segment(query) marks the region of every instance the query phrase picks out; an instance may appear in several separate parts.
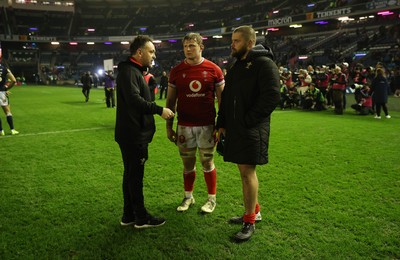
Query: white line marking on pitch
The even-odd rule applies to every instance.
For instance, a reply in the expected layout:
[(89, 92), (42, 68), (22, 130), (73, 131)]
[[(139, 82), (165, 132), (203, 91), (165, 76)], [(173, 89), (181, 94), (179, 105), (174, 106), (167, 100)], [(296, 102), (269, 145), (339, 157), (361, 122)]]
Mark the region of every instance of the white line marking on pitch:
[(12, 135), (7, 135), (0, 138), (0, 139), (5, 138), (12, 137), (16, 137), (35, 136), (42, 135), (59, 134), (76, 132), (89, 131), (97, 130), (110, 129), (115, 127), (97, 127), (95, 128), (90, 128), (78, 129), (74, 129), (55, 131), (43, 132), (37, 133), (19, 134), (14, 136)]

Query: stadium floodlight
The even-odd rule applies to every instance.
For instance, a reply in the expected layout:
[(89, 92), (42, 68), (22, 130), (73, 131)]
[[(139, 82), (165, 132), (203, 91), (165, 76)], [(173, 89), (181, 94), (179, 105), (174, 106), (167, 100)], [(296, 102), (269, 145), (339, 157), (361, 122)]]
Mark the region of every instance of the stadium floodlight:
[(102, 69), (98, 69), (97, 74), (101, 76), (104, 74), (104, 70)]

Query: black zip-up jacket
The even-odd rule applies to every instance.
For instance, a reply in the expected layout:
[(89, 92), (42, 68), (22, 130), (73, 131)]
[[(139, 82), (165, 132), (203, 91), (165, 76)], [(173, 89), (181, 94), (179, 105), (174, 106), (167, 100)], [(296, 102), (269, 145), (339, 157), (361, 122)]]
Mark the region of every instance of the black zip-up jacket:
[(118, 64), (118, 73), (116, 81), (117, 103), (115, 135), (115, 140), (117, 143), (132, 144), (147, 144), (151, 142), (155, 132), (155, 123), (153, 115), (156, 114), (162, 115), (163, 108), (151, 101), (150, 91), (143, 76), (143, 73), (146, 69), (132, 58), (127, 58), (129, 59)]
[(280, 99), (279, 82), (280, 77), (278, 69), (276, 65), (271, 58), (272, 54), (261, 45), (256, 45), (248, 54), (245, 60), (237, 60), (229, 70), (225, 78), (225, 87), (222, 94), (222, 98), (217, 120), (217, 128), (225, 128), (226, 132), (224, 147), (224, 160), (235, 163), (242, 164), (260, 165), (268, 163), (268, 149), (270, 126), (270, 116), (278, 104)]

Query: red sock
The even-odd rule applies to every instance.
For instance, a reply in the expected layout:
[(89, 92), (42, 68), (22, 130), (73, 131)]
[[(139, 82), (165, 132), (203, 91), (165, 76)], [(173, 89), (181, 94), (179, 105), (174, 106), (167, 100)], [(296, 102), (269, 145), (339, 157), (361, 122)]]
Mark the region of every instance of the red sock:
[(256, 213), (252, 212), (254, 213), (248, 214), (244, 214), (243, 218), (243, 222), (248, 223), (254, 224), (255, 222)]
[(194, 187), (194, 184), (196, 176), (196, 171), (194, 170), (190, 172), (184, 172), (183, 176), (184, 178), (184, 187), (185, 191), (193, 191)]
[(256, 214), (260, 212), (260, 206), (257, 202), (255, 209), (255, 212)]
[(204, 171), (204, 176), (208, 191), (208, 194), (216, 194), (216, 168), (214, 168), (214, 169), (208, 172)]

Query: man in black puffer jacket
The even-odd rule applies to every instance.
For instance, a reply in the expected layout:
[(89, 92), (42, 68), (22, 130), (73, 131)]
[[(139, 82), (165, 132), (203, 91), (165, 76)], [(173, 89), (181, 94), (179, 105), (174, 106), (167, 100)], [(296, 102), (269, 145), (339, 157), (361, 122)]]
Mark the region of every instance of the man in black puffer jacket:
[(124, 165), (123, 188), (124, 205), (121, 226), (135, 225), (135, 228), (142, 228), (159, 226), (165, 224), (165, 219), (152, 216), (148, 213), (144, 205), (143, 188), (144, 165), (148, 158), (148, 144), (151, 142), (155, 132), (155, 124), (153, 115), (158, 114), (164, 119), (169, 119), (173, 118), (174, 114), (170, 109), (161, 107), (152, 102), (149, 88), (143, 76), (143, 72), (150, 68), (155, 57), (155, 48), (151, 38), (144, 36), (137, 36), (130, 46), (131, 56), (125, 61), (118, 64), (118, 75), (116, 80), (117, 86), (117, 104), (115, 134), (115, 140), (119, 145), (122, 155)]
[(248, 240), (255, 231), (255, 221), (261, 221), (260, 207), (258, 203), (258, 181), (256, 173), (256, 165), (268, 164), (268, 148), (270, 128), (270, 115), (279, 103), (280, 98), (279, 83), (280, 77), (278, 69), (274, 62), (271, 50), (261, 45), (256, 45), (256, 35), (254, 29), (248, 26), (242, 26), (235, 29), (232, 35), (231, 55), (237, 59), (226, 75), (226, 85), (222, 94), (222, 98), (217, 120), (218, 138), (225, 137), (224, 144), (224, 161), (232, 162), (237, 164), (241, 175), (245, 208), (245, 212), (243, 216), (231, 218), (230, 222), (243, 224), (241, 231), (236, 234), (234, 238), (239, 242)]

